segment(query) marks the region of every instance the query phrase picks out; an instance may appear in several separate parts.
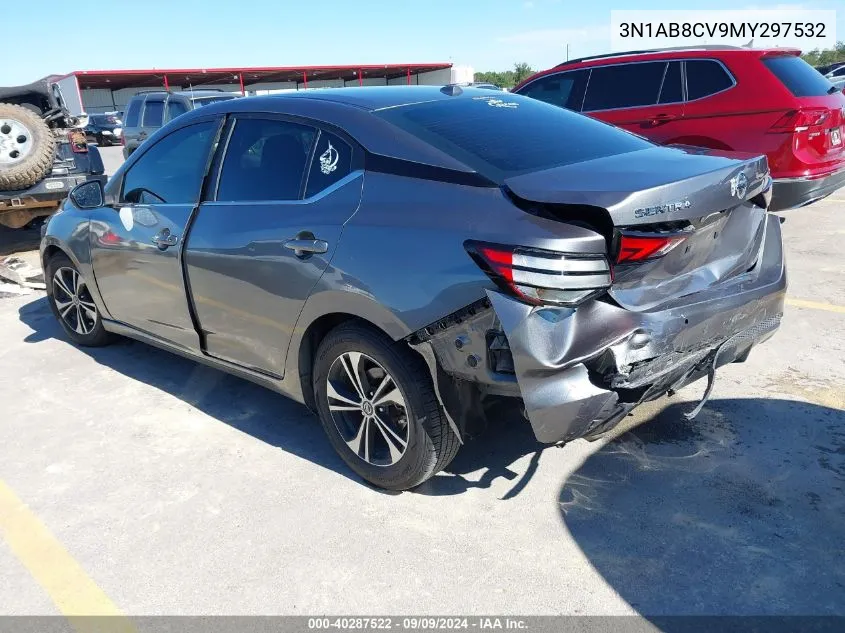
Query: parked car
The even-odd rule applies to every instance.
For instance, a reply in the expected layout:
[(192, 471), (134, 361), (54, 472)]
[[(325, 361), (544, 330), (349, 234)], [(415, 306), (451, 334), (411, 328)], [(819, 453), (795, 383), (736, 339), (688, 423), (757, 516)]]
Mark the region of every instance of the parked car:
[(845, 185), (845, 147), (843, 143), (845, 120), (845, 96), (798, 56), (801, 51), (789, 49), (752, 49), (721, 46), (634, 52), (585, 58), (564, 63), (530, 77), (515, 88), (514, 92), (584, 113), (634, 132), (662, 144), (688, 144), (718, 149), (766, 153), (774, 181), (772, 210), (803, 206), (826, 196)]
[(845, 78), (845, 63), (839, 62), (839, 63), (832, 65), (829, 70), (824, 75), (830, 79), (834, 79)]
[(217, 90), (204, 89), (180, 92), (165, 91), (161, 90), (140, 92), (132, 97), (126, 106), (123, 133), (123, 153), (125, 158), (132, 154), (143, 141), (166, 123), (183, 114), (196, 108), (220, 101), (236, 98), (238, 95)]
[(333, 447), (356, 473), (379, 487), (412, 488), (446, 466), (483, 413), (485, 400), (519, 404), (541, 442), (553, 443), (605, 433), (637, 406), (745, 358), (753, 346), (771, 337), (780, 323), (786, 284), (779, 217), (766, 212), (771, 182), (763, 155), (740, 157), (710, 150), (666, 148), (598, 121), (528, 98), (476, 89), (397, 86), (335, 89), (227, 101), (185, 114), (153, 134), (107, 183), (81, 185), (45, 228), (41, 251), (50, 305), (69, 338), (80, 345), (104, 345), (117, 333), (160, 346), (281, 392), (316, 411)]
[(98, 150), (87, 145), (84, 132), (79, 126), (79, 121), (67, 109), (59, 86), (48, 78), (30, 84), (12, 87), (0, 87), (0, 224), (10, 228), (20, 228), (54, 212), (75, 185), (93, 178), (103, 178), (104, 169)]
[(85, 129), (86, 136), (89, 141), (94, 141), (100, 146), (110, 146), (121, 142), (123, 128), (121, 120), (114, 114), (90, 114)]
[(845, 78), (841, 78), (843, 79), (833, 80), (831, 83), (838, 89), (843, 92), (845, 92)]

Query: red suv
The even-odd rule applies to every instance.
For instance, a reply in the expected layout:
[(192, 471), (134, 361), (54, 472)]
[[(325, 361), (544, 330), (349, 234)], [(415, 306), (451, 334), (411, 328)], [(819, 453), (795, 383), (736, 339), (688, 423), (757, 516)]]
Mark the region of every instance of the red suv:
[(845, 96), (822, 75), (799, 57), (799, 49), (753, 49), (721, 46), (643, 51), (585, 58), (567, 62), (527, 78), (512, 91), (592, 116), (663, 144), (682, 144), (766, 154), (774, 183), (772, 211), (807, 205), (845, 185)]

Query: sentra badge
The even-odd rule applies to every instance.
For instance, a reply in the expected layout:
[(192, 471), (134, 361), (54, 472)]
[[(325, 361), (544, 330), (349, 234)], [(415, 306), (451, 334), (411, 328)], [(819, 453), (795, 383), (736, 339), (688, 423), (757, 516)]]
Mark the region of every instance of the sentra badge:
[(634, 209), (634, 214), (635, 218), (639, 218), (660, 215), (686, 209), (691, 207), (691, 202), (687, 199), (662, 205)]

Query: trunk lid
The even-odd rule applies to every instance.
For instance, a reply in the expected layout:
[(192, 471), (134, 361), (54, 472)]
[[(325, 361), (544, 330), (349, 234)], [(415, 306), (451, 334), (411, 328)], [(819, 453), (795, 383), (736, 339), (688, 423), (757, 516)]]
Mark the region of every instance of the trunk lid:
[[(640, 151), (524, 174), (506, 179), (505, 186), (511, 194), (524, 201), (523, 207), (568, 222), (576, 221), (603, 228), (614, 269), (614, 280), (609, 293), (617, 303), (630, 310), (644, 311), (725, 282), (753, 268), (761, 252), (767, 217), (766, 210), (771, 183), (765, 157), (722, 152), (697, 148), (655, 147)], [(627, 259), (621, 254), (629, 238), (658, 242), (665, 240), (673, 242), (670, 249), (660, 256)], [(613, 228), (607, 228), (607, 216)]]

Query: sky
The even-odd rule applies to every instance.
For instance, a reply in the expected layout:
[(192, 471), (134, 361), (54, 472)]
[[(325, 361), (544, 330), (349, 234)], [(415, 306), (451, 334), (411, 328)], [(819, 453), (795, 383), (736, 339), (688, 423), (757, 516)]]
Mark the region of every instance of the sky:
[[(87, 5), (84, 28), (49, 28), (42, 3), (11, 0), (17, 42), (32, 42), (33, 46), (17, 46), (11, 55), (7, 52), (0, 73), (0, 85), (24, 84), (49, 74), (62, 74), (77, 70), (144, 69), (445, 62), (472, 66), (476, 71), (509, 69), (517, 62), (526, 62), (536, 70), (565, 61), (567, 43), (572, 58), (610, 51), (610, 10), (615, 9), (679, 9), (678, 0), (641, 0), (635, 5), (625, 1), (589, 0), (346, 0), (145, 0)], [(845, 39), (845, 4), (840, 0), (816, 0), (787, 4), (734, 0), (689, 1), (680, 5), (685, 9), (730, 9), (781, 6), (792, 9), (836, 9), (838, 39)]]

